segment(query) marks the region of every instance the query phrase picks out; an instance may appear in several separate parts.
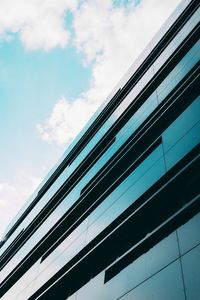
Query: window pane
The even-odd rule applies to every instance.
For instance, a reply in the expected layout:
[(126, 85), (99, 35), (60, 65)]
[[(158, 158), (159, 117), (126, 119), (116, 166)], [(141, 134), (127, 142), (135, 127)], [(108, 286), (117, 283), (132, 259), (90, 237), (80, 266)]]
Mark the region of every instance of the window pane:
[(200, 213), (199, 213), (195, 216), (185, 224), (181, 226), (178, 230), (179, 243), (180, 247), (181, 254), (182, 254), (189, 250), (193, 247), (200, 243)]
[(200, 299), (200, 246), (198, 246), (192, 250), (188, 253), (183, 256), (182, 259), (183, 272), (186, 290), (186, 292), (187, 300), (195, 300)]
[(163, 134), (162, 136), (163, 140), (163, 143), (165, 151), (169, 150), (172, 146), (192, 128), (200, 119), (200, 97), (198, 97), (178, 118), (169, 126)]
[(146, 300), (177, 300), (184, 299), (183, 284), (181, 274), (180, 262), (176, 261), (140, 285), (134, 289), (126, 295), (119, 299), (124, 300), (131, 300), (135, 299)]

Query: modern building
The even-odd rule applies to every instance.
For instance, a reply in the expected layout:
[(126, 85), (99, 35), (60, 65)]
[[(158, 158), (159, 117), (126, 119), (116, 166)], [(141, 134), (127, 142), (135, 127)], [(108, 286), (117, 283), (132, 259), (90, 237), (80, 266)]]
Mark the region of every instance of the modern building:
[(199, 36), (200, 2), (196, 0), (185, 0), (178, 7), (93, 117), (66, 151), (60, 161), (34, 193), (7, 229), (1, 245), (1, 282), (0, 297), (4, 300), (62, 300), (66, 299), (73, 300), (196, 300), (200, 300), (200, 122), (199, 69), (200, 47)]

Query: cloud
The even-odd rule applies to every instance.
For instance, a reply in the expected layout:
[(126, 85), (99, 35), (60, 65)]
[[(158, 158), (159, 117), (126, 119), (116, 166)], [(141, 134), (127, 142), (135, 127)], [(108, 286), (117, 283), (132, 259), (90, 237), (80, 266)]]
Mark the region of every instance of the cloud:
[(19, 176), (18, 177), (14, 183), (6, 182), (0, 182), (0, 240), (6, 227), (19, 210), (19, 209), (35, 189), (38, 185), (41, 180), (41, 178), (36, 176), (29, 175), (24, 172), (20, 172)]
[(73, 102), (63, 97), (63, 98), (59, 99), (54, 107), (50, 117), (44, 124), (37, 124), (37, 128), (40, 134), (42, 139), (48, 142), (55, 141), (58, 145), (69, 144), (75, 136), (81, 129), (88, 120), (94, 111), (97, 107), (97, 103), (93, 101), (89, 101), (89, 99), (84, 97), (77, 100)]
[(54, 142), (60, 145), (67, 144), (75, 137), (91, 115), (107, 96), (148, 43), (180, 1), (181, 0), (167, 0), (163, 1), (157, 0), (128, 1), (123, 6), (123, 1), (118, 2), (119, 5), (114, 5), (111, 0), (90, 0), (88, 1), (83, 1), (79, 8), (74, 13), (74, 25), (75, 38), (74, 43), (76, 48), (84, 57), (84, 63), (92, 68), (92, 75), (90, 87), (78, 99), (72, 100), (63, 98), (56, 103), (51, 115), (44, 123), (37, 125), (41, 138), (49, 142)]
[(32, 50), (41, 49), (48, 50), (55, 47), (65, 47), (69, 40), (70, 33), (65, 27), (65, 13), (73, 11), (76, 7), (76, 0), (28, 0), (0, 0), (0, 37), (7, 40), (14, 33), (18, 33), (21, 40), (27, 49)]

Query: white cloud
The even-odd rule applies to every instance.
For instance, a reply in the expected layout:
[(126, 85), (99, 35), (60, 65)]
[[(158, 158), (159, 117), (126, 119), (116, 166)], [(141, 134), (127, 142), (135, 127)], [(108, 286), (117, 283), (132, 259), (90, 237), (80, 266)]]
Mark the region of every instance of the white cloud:
[(92, 75), (90, 88), (77, 99), (72, 102), (66, 99), (59, 100), (55, 106), (51, 115), (44, 124), (38, 124), (37, 127), (43, 139), (50, 142), (55, 142), (60, 145), (68, 143), (74, 138), (92, 114), (118, 82), (124, 73), (137, 57), (161, 26), (180, 1), (181, 0), (142, 0), (139, 5), (132, 5), (136, 2), (130, 1), (126, 6), (120, 5), (114, 7), (111, 0), (90, 0), (83, 1), (81, 6), (74, 12), (75, 45), (78, 51), (84, 54), (85, 59), (84, 63), (92, 65)]
[(3, 38), (8, 39), (10, 33), (18, 33), (20, 38), (27, 49), (33, 50), (40, 49), (48, 50), (54, 47), (65, 47), (69, 40), (69, 32), (64, 25), (64, 19), (66, 11), (73, 11), (76, 7), (76, 0), (27, 0), (0, 0), (0, 37)]
[(78, 99), (74, 102), (70, 101), (63, 97), (55, 105), (51, 115), (44, 125), (42, 124), (37, 124), (37, 128), (43, 140), (50, 142), (55, 141), (58, 145), (69, 144), (75, 136), (81, 129), (88, 120), (94, 111), (97, 107), (97, 102), (90, 102), (88, 98), (87, 99), (83, 98)]
[(27, 199), (35, 189), (38, 185), (41, 180), (41, 178), (36, 176), (28, 175), (26, 173), (22, 172), (18, 175), (18, 177), (14, 183), (2, 182), (0, 184), (0, 240), (5, 229), (9, 223), (19, 210), (20, 208)]
[(15, 192), (15, 188), (11, 185), (7, 183), (0, 183), (0, 192)]

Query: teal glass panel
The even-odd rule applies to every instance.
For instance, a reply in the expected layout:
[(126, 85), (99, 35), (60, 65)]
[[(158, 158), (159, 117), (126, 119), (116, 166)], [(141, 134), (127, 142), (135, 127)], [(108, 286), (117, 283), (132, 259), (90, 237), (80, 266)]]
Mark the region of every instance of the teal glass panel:
[(195, 246), (200, 243), (200, 213), (199, 213), (196, 215), (186, 223), (183, 225), (178, 229), (178, 233), (180, 249), (181, 254), (183, 254), (188, 251)]
[(182, 257), (182, 263), (184, 280), (186, 293), (187, 300), (195, 300), (200, 299), (200, 246), (197, 246), (189, 252)]
[(135, 288), (123, 297), (118, 298), (124, 300), (131, 300), (135, 299), (146, 300), (178, 300), (185, 299), (184, 296), (183, 285), (181, 273), (181, 269), (179, 260), (173, 263), (146, 281)]

